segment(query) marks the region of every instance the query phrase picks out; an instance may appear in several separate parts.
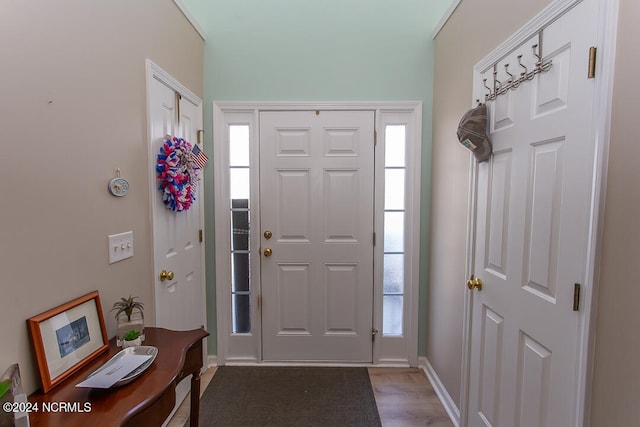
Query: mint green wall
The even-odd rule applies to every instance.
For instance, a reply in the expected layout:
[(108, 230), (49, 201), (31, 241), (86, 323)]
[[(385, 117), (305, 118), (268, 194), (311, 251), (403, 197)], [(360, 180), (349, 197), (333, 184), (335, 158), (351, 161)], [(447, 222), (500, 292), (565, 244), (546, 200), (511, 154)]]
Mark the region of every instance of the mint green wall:
[[(212, 153), (212, 101), (408, 101), (423, 101), (423, 130), (421, 244), (422, 260), (427, 259), (430, 170), (433, 67), (433, 47), (432, 30), (452, 0), (183, 0), (206, 33), (204, 82), (205, 148)], [(212, 334), (209, 344), (209, 354), (216, 354), (215, 287), (213, 196), (206, 198), (207, 281), (208, 329)], [(420, 355), (425, 355), (426, 290), (427, 267), (424, 263), (419, 271), (421, 276), (419, 348)], [(205, 183), (212, 194), (214, 173), (209, 169)]]

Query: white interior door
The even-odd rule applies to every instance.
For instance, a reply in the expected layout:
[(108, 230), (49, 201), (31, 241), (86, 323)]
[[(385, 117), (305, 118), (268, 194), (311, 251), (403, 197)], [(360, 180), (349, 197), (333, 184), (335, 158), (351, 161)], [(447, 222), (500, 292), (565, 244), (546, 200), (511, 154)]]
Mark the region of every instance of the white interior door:
[[(199, 241), (203, 215), (202, 202), (202, 179), (196, 187), (196, 200), (187, 211), (174, 212), (164, 206), (154, 173), (151, 186), (152, 199), (154, 248), (155, 308), (157, 326), (177, 330), (185, 330), (198, 328), (205, 324), (205, 290), (203, 266), (203, 243)], [(157, 79), (152, 77), (150, 84), (149, 103), (151, 126), (150, 125), (151, 164), (154, 165), (165, 135), (181, 137), (193, 144), (196, 144), (197, 130), (201, 129), (202, 117), (202, 106), (195, 104), (184, 97), (176, 97), (176, 91)], [(173, 273), (173, 277), (162, 280), (160, 274), (162, 270)], [(181, 117), (178, 124), (178, 113)]]
[(370, 111), (313, 111), (279, 112), (260, 112), (260, 153), (261, 261), (263, 361), (337, 361), (370, 362), (372, 358), (373, 238), (374, 142), (374, 113)]
[[(476, 231), (474, 273), (484, 283), (481, 291), (473, 291), (472, 307), (469, 406), (469, 426), (576, 426), (579, 390), (577, 362), (580, 356), (580, 327), (586, 313), (573, 310), (575, 284), (585, 283), (586, 263), (595, 143), (591, 126), (594, 80), (587, 77), (589, 47), (595, 45), (597, 6), (595, 1), (585, 0), (544, 30), (541, 37), (536, 36), (497, 64), (498, 80), (505, 82), (504, 64), (510, 62), (512, 74), (519, 74), (516, 55), (523, 54), (522, 62), (531, 68), (536, 61), (530, 46), (542, 44), (544, 57), (553, 61), (551, 69), (488, 103), (494, 154), (489, 162), (478, 165)], [(493, 82), (493, 68), (484, 77)]]

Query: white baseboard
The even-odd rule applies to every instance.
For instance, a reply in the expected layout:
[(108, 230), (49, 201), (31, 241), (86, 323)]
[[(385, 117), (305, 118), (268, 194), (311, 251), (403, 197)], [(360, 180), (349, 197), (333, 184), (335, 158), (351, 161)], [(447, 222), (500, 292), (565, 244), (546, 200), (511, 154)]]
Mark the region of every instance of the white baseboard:
[(426, 357), (419, 357), (418, 364), (420, 368), (424, 371), (451, 420), (455, 427), (460, 427), (460, 411), (436, 373)]
[(218, 365), (218, 360), (216, 355), (208, 355), (207, 358), (205, 369), (207, 369), (213, 367), (217, 367)]

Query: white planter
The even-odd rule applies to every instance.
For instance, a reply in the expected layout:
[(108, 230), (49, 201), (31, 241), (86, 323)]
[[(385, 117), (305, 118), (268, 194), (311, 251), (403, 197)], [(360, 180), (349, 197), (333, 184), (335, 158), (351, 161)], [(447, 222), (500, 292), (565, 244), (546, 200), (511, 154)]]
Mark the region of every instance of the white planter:
[(142, 311), (134, 311), (128, 319), (125, 313), (122, 313), (116, 318), (117, 322), (117, 346), (124, 346), (124, 337), (129, 331), (133, 330), (141, 334), (141, 342), (144, 342), (145, 338), (144, 331), (144, 317)]
[(125, 340), (122, 341), (122, 348), (124, 349), (129, 347), (140, 346), (142, 343), (141, 337), (139, 337), (137, 338), (129, 341)]

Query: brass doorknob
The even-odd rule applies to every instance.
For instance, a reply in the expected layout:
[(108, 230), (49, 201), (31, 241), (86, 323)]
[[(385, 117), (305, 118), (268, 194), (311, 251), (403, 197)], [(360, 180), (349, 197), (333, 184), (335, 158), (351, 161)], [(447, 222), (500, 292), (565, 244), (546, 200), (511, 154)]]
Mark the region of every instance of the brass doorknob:
[(266, 240), (270, 239), (272, 236), (272, 232), (270, 230), (266, 230), (263, 234)]
[(470, 279), (467, 281), (467, 285), (470, 290), (476, 289), (479, 291), (483, 290), (482, 289), (482, 282), (480, 278), (474, 277), (474, 275), (471, 275)]
[(265, 248), (263, 253), (266, 257), (270, 257), (272, 254), (272, 249), (270, 248)]
[(160, 273), (160, 281), (171, 280), (173, 280), (174, 276), (174, 273), (171, 271), (162, 270)]

